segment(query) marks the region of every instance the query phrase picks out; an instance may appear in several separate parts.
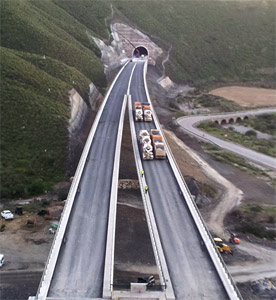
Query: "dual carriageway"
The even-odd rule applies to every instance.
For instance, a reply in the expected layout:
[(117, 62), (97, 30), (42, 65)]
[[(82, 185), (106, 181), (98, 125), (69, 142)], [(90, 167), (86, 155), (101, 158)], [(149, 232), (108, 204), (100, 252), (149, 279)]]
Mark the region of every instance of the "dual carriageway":
[[(146, 84), (147, 60), (137, 60), (126, 63), (115, 79), (109, 90), (94, 122), (85, 147), (68, 196), (67, 201), (61, 220), (36, 297), (34, 299), (42, 300), (47, 299), (111, 299), (113, 295), (113, 270), (118, 173), (123, 120), (126, 105), (128, 100), (129, 113), (136, 164), (152, 242), (163, 290), (163, 299), (242, 299), (217, 250), (192, 199), (168, 146), (166, 145), (168, 158), (164, 160), (142, 161), (138, 149), (139, 130), (155, 128), (161, 130), (156, 114), (153, 109), (153, 122), (133, 122), (133, 101), (150, 101)], [(149, 192), (145, 195), (144, 190), (145, 183), (149, 186)], [(145, 176), (141, 176), (141, 169), (145, 170)], [(141, 298), (137, 294), (135, 299)]]

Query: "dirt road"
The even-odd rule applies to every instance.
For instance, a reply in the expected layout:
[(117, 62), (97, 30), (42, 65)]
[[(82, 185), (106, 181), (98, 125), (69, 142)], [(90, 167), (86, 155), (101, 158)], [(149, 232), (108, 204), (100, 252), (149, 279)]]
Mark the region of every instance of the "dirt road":
[(276, 253), (274, 249), (269, 248), (255, 244), (249, 242), (242, 239), (240, 245), (235, 246), (240, 250), (250, 254), (258, 259), (256, 262), (248, 264), (233, 266), (228, 266), (229, 270), (237, 282), (242, 282), (253, 281), (265, 278), (272, 278), (276, 277), (276, 270), (275, 266), (276, 258)]

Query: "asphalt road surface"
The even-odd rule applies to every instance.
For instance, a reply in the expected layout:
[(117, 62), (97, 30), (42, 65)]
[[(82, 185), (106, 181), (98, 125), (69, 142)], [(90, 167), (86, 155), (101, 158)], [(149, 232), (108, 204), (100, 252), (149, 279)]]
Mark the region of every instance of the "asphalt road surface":
[(129, 63), (120, 75), (111, 92), (100, 119), (88, 156), (78, 189), (79, 191), (74, 202), (66, 230), (65, 235), (66, 242), (62, 244), (48, 294), (48, 297), (79, 298), (98, 298), (102, 297), (102, 292), (106, 241), (110, 195), (113, 170), (113, 165), (119, 120), (124, 95), (126, 94), (130, 76), (134, 63)]
[[(218, 138), (212, 135), (202, 131), (195, 127), (196, 123), (207, 120), (211, 120), (214, 117), (229, 117), (229, 114), (222, 115), (210, 116), (200, 116), (186, 117), (178, 119), (178, 123), (183, 129), (185, 131), (189, 133), (206, 141), (212, 142), (220, 147), (228, 150), (246, 158), (272, 169), (276, 170), (276, 159), (272, 157), (252, 150), (237, 144), (227, 141)], [(256, 115), (260, 114), (276, 112), (276, 109), (266, 108), (268, 109), (262, 109), (251, 111), (244, 112), (235, 114), (234, 112), (231, 116), (239, 115), (245, 115), (252, 114)]]
[[(145, 171), (145, 177), (149, 188), (149, 192), (163, 249), (166, 259), (175, 294), (177, 299), (208, 299), (216, 300), (229, 299), (207, 251), (205, 247), (201, 242), (201, 238), (182, 194), (180, 194), (180, 189), (168, 160), (153, 160), (151, 161), (143, 161), (143, 167)], [(132, 102), (138, 101), (147, 102), (143, 79), (143, 63), (138, 63), (134, 72), (130, 90), (132, 97)], [(135, 122), (137, 138), (141, 129), (146, 129), (155, 128), (154, 122)]]

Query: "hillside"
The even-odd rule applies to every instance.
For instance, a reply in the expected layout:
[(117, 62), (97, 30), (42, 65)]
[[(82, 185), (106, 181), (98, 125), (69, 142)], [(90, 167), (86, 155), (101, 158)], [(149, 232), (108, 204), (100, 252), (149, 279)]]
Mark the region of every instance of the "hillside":
[[(199, 86), (217, 82), (239, 82), (256, 81), (259, 85), (272, 86), (274, 82), (275, 67), (275, 1), (159, 1), (155, 0), (138, 2), (134, 1), (48, 0), (2, 0), (1, 6), (1, 111), (1, 199), (6, 199), (36, 195), (50, 189), (53, 184), (63, 180), (68, 149), (68, 133), (67, 129), (70, 112), (68, 97), (68, 90), (75, 88), (88, 104), (88, 86), (91, 80), (103, 94), (107, 85), (103, 66), (100, 60), (101, 54), (91, 37), (95, 36), (106, 42), (110, 41), (109, 24), (112, 4), (116, 19), (124, 21), (148, 34), (159, 46), (166, 50), (172, 45), (169, 61), (166, 65), (166, 72), (175, 82), (188, 82)], [(161, 57), (157, 65), (161, 65)]]
[(275, 74), (275, 15), (276, 1), (270, 1), (165, 1), (154, 0), (146, 2), (124, 1), (114, 1), (120, 14), (127, 18), (128, 22), (136, 26), (150, 36), (160, 46), (168, 50), (171, 44), (170, 60), (166, 65), (166, 73), (175, 81), (179, 82), (188, 81), (198, 85), (218, 81), (262, 81), (267, 84), (273, 85)]
[[(13, 1), (1, 1), (1, 126), (1, 199), (24, 197), (40, 194), (50, 189), (53, 184), (63, 180), (67, 155), (68, 141), (68, 121), (70, 117), (70, 108), (68, 98), (68, 91), (74, 87), (88, 104), (88, 89), (91, 81), (97, 86), (99, 90), (104, 91), (106, 84), (105, 77), (100, 59), (100, 52), (92, 40), (88, 37), (87, 32), (94, 36), (104, 37), (103, 29), (107, 37), (104, 18), (99, 16), (90, 22), (90, 28), (87, 27), (52, 1)], [(93, 32), (93, 21), (95, 24)]]

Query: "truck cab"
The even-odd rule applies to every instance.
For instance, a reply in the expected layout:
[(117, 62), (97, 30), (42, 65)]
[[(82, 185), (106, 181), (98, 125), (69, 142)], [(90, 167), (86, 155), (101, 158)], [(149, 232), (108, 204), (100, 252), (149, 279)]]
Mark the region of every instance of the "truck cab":
[(134, 102), (135, 119), (137, 121), (143, 121), (143, 116), (142, 103), (140, 102)]
[(162, 136), (160, 135), (152, 135), (153, 146), (154, 150), (154, 154), (156, 159), (165, 159), (166, 157), (166, 152), (165, 147)]
[(147, 103), (142, 103), (142, 107), (144, 116), (144, 121), (149, 122), (153, 121), (152, 120), (152, 113), (150, 104), (146, 102)]

